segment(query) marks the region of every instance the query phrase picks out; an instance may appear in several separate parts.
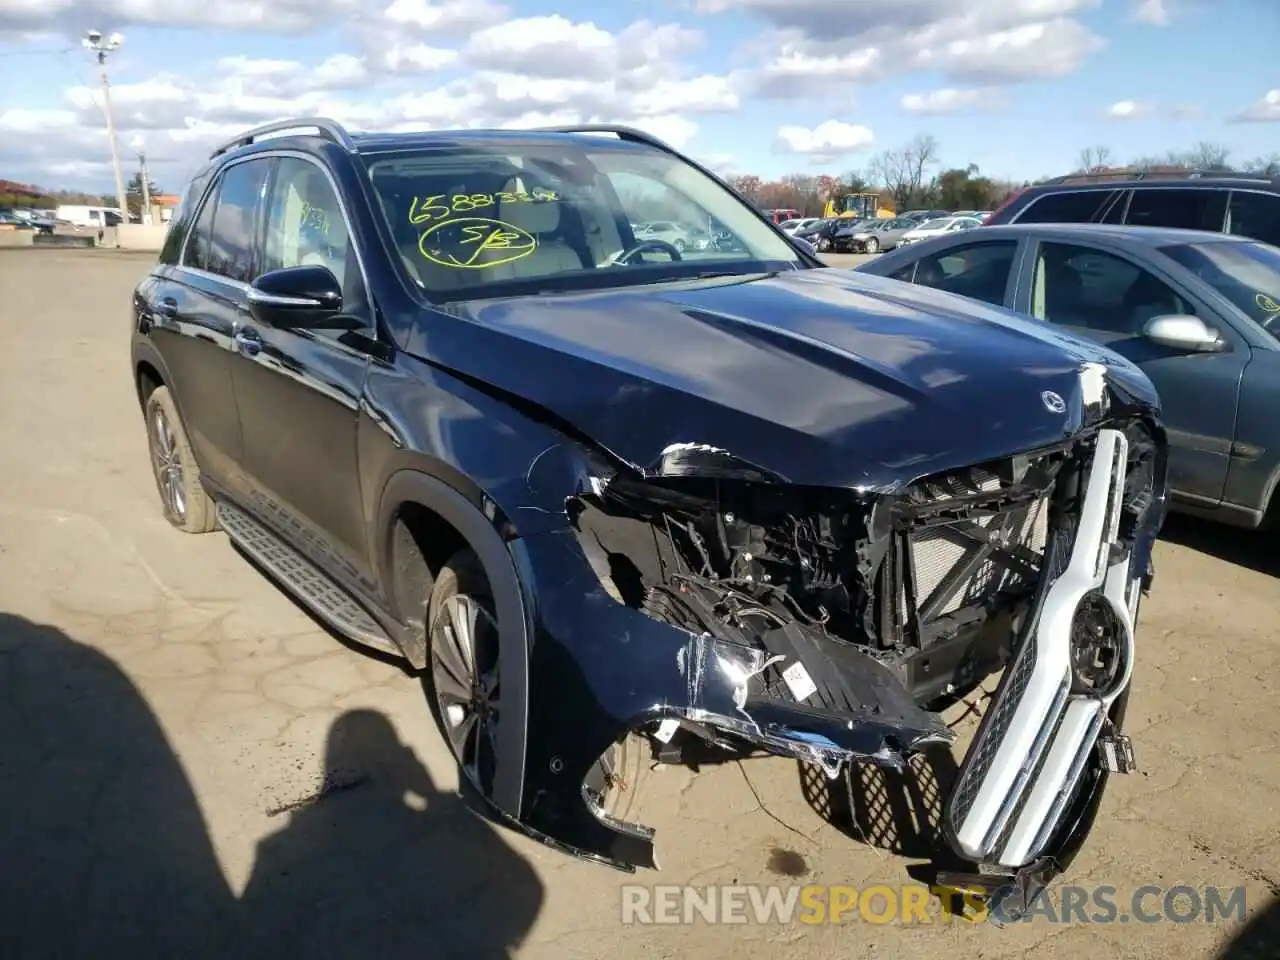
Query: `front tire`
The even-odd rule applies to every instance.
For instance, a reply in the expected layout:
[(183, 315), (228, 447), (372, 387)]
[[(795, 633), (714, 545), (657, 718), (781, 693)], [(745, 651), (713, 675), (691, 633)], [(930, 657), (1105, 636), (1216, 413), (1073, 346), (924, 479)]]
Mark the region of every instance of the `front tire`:
[(160, 385), (148, 396), (144, 406), (151, 464), (166, 519), (174, 527), (187, 533), (196, 534), (213, 531), (217, 525), (214, 505), (200, 483), (198, 467), (174, 400), (168, 388)]
[(429, 602), (428, 661), (431, 690), (442, 731), (467, 782), (487, 801), (492, 802), (497, 768), (498, 728), (503, 719), (500, 706), (499, 633), (492, 593), (480, 561), (471, 549), (463, 549), (449, 559), (436, 579)]
[(864, 252), (869, 255), (878, 254), (880, 247), (878, 238), (872, 237), (867, 239), (864, 245)]

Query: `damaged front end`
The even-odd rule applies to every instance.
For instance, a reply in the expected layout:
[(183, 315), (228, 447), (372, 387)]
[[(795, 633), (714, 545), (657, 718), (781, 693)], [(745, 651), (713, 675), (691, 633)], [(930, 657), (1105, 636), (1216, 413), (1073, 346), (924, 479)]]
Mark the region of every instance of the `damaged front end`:
[[(662, 469), (595, 479), (567, 504), (572, 531), (529, 538), (525, 563), (531, 572), (555, 569), (554, 587), (538, 589), (544, 626), (583, 677), (591, 695), (576, 715), (582, 726), (552, 730), (531, 713), (529, 770), (545, 761), (565, 778), (532, 777), (522, 820), (537, 832), (622, 868), (654, 865), (651, 832), (611, 816), (597, 760), (610, 744), (638, 731), (666, 744), (676, 732), (737, 752), (758, 749), (816, 764), (834, 778), (848, 762), (901, 766), (925, 745), (952, 742), (955, 735), (930, 707), (1009, 666), (967, 756), (945, 814), (945, 832), (954, 849), (988, 875), (1048, 878), (1086, 831), (1105, 769), (1122, 769), (1128, 745), (1117, 729), (1130, 674), (1138, 594), (1150, 579), (1150, 550), (1164, 511), (1164, 436), (1157, 423), (1136, 417), (1095, 424), (1054, 446), (933, 476), (890, 491), (792, 486), (714, 450), (683, 451)], [(542, 744), (560, 743), (557, 755), (538, 756)], [(566, 765), (568, 737), (580, 747)], [(565, 791), (579, 783), (576, 804)]]

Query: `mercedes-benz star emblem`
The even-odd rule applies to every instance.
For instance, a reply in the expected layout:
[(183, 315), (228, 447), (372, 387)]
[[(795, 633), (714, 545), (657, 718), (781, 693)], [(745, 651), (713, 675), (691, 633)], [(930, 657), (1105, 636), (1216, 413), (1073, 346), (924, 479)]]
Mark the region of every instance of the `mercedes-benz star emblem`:
[(1045, 407), (1050, 413), (1057, 414), (1065, 413), (1066, 409), (1066, 404), (1064, 400), (1058, 393), (1051, 391), (1044, 391), (1040, 396)]

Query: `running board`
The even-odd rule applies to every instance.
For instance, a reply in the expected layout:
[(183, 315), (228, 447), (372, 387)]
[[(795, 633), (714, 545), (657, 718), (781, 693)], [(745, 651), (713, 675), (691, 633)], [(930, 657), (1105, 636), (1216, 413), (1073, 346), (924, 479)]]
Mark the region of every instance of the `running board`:
[[(965, 758), (946, 811), (946, 831), (958, 853), (974, 862), (1014, 870), (1035, 861), (1049, 844), (1090, 761), (1106, 743), (1107, 716), (1114, 701), (1128, 685), (1132, 672), (1135, 622), (1140, 579), (1130, 567), (1130, 556), (1116, 549), (1129, 447), (1124, 433), (1111, 429), (1100, 431), (1087, 480), (1081, 512), (1070, 543), (1062, 542), (1046, 553), (1044, 576), (1051, 578), (1029, 633), (1006, 671), (993, 702)], [(1076, 671), (1081, 633), (1087, 630), (1112, 642), (1118, 662), (1101, 690), (1081, 681)]]
[(338, 632), (352, 640), (382, 653), (403, 656), (402, 652), (371, 615), (340, 586), (313, 563), (246, 512), (224, 500), (217, 500), (217, 517), (222, 528), (235, 543), (314, 614)]

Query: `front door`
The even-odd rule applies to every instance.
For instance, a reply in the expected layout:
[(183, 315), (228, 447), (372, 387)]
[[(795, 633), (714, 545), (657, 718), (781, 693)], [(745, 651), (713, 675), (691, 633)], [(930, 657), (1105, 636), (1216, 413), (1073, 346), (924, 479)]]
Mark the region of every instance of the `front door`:
[(317, 163), (294, 156), (278, 157), (268, 187), (260, 272), (292, 266), (319, 264), (331, 269), (344, 286), (344, 312), (360, 323), (360, 330), (289, 330), (272, 328), (247, 317), (237, 330), (233, 371), (243, 439), (245, 468), (254, 487), (250, 507), (330, 573), (354, 587), (369, 585), (369, 559), (360, 488), (356, 440), (360, 403), (370, 359), (365, 349), (373, 336), (373, 322), (362, 277), (344, 217), (329, 177)]
[[(1169, 470), (1170, 488), (1178, 494), (1216, 503), (1223, 498), (1235, 433), (1237, 399), (1241, 374), (1250, 357), (1250, 349), (1229, 324), (1213, 314), (1208, 307), (1176, 292), (1165, 280), (1121, 254), (1089, 245), (1041, 242), (1035, 252), (1026, 290), (1030, 302), (1017, 308), (1103, 344), (1137, 364), (1152, 381), (1160, 396), (1171, 446)], [(1197, 314), (1227, 342), (1227, 349), (1216, 353), (1185, 352), (1156, 344), (1141, 336), (1145, 321), (1162, 314)]]

